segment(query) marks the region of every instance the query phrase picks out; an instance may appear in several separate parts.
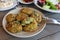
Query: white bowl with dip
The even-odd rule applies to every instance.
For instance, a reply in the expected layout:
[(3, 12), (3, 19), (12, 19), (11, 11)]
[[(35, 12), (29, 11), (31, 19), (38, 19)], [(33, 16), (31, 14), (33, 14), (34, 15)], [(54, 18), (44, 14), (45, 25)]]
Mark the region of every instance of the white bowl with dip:
[(12, 0), (14, 1), (10, 0), (8, 1), (6, 0), (1, 0), (0, 3), (0, 11), (3, 11), (8, 10), (15, 7), (17, 4), (17, 0)]

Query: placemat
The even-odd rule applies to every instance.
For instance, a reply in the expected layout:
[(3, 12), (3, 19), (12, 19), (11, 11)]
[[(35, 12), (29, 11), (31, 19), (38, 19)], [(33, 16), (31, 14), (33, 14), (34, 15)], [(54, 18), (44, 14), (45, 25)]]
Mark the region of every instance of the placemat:
[[(60, 25), (47, 24), (45, 28), (42, 32), (37, 35), (29, 38), (17, 38), (10, 35), (4, 31), (3, 27), (2, 27), (2, 20), (4, 15), (8, 12), (8, 11), (0, 12), (0, 40), (36, 40), (40, 38), (44, 37), (51, 34), (56, 33), (56, 32), (60, 31)], [(60, 20), (60, 14), (58, 14), (57, 13), (55, 14), (55, 13), (47, 12), (42, 10), (38, 8), (34, 4), (27, 5), (27, 6), (32, 7), (38, 9), (39, 11), (42, 11), (45, 14), (45, 16), (47, 16), (47, 17), (55, 18), (55, 19)], [(26, 6), (26, 5), (22, 5), (22, 6)], [(21, 4), (20, 5), (21, 6)], [(9, 11), (11, 11), (9, 10)], [(12, 10), (12, 9), (11, 9)]]

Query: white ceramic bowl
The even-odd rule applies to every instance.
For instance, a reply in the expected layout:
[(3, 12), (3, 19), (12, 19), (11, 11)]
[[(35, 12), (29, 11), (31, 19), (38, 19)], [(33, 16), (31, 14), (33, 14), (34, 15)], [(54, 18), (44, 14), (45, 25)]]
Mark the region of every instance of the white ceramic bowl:
[(8, 10), (14, 8), (17, 4), (17, 0), (13, 0), (13, 2), (14, 2), (12, 6), (5, 8), (0, 8), (0, 11), (3, 11)]
[[(6, 29), (6, 24), (7, 24), (6, 20), (6, 16), (11, 13), (13, 14), (17, 14), (19, 10), (20, 11), (23, 7), (22, 8), (18, 8), (11, 11), (6, 14), (3, 19), (2, 24), (5, 31), (9, 34), (16, 37), (25, 38), (31, 37), (36, 35), (43, 31), (44, 27), (45, 29), (46, 24), (46, 20), (43, 20), (40, 25), (39, 27), (38, 25), (39, 29), (34, 32), (22, 32), (24, 31), (17, 33), (14, 34), (10, 32)], [(31, 8), (31, 9), (36, 10), (36, 9)]]
[(56, 13), (60, 13), (60, 10), (54, 10), (48, 9), (44, 9), (37, 4), (37, 1), (39, 0), (34, 0), (34, 4), (39, 8), (46, 11)]
[(18, 0), (20, 3), (25, 4), (30, 4), (34, 2), (32, 1), (33, 2), (29, 2), (27, 3), (22, 0)]

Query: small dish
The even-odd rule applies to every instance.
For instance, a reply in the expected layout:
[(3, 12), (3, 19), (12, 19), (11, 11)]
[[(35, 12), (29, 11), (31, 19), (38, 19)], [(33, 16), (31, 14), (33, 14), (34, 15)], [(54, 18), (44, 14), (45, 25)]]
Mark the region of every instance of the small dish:
[(15, 0), (13, 0), (13, 4), (10, 6), (5, 8), (4, 6), (4, 8), (0, 8), (0, 11), (3, 11), (8, 10), (13, 8), (17, 5), (17, 1)]
[(29, 4), (33, 3), (33, 1), (29, 2), (25, 2), (22, 0), (18, 0), (20, 3), (25, 4)]
[[(16, 14), (23, 8), (25, 8), (23, 7), (21, 8), (17, 8), (7, 13), (4, 17), (2, 22), (3, 28), (7, 33), (13, 36), (21, 38), (26, 38), (34, 36), (40, 33), (41, 32), (42, 32), (46, 25), (46, 20), (41, 20), (43, 21), (39, 24), (38, 28), (39, 27), (36, 31), (32, 32), (24, 32), (24, 31), (17, 33), (13, 33), (9, 32), (6, 28), (7, 20), (6, 22), (6, 17), (7, 15), (13, 13), (11, 14)], [(42, 16), (43, 15), (44, 16), (41, 12), (33, 8), (30, 9), (35, 10), (41, 13)], [(28, 8), (30, 7), (25, 7), (27, 8)]]

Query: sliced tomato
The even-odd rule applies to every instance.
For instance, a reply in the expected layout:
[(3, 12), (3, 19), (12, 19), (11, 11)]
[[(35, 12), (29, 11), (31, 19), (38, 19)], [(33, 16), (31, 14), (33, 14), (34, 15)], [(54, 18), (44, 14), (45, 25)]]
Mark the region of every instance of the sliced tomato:
[(24, 0), (22, 1), (28, 2), (32, 2), (34, 0)]
[(56, 4), (56, 6), (59, 10), (60, 8), (60, 4)]

